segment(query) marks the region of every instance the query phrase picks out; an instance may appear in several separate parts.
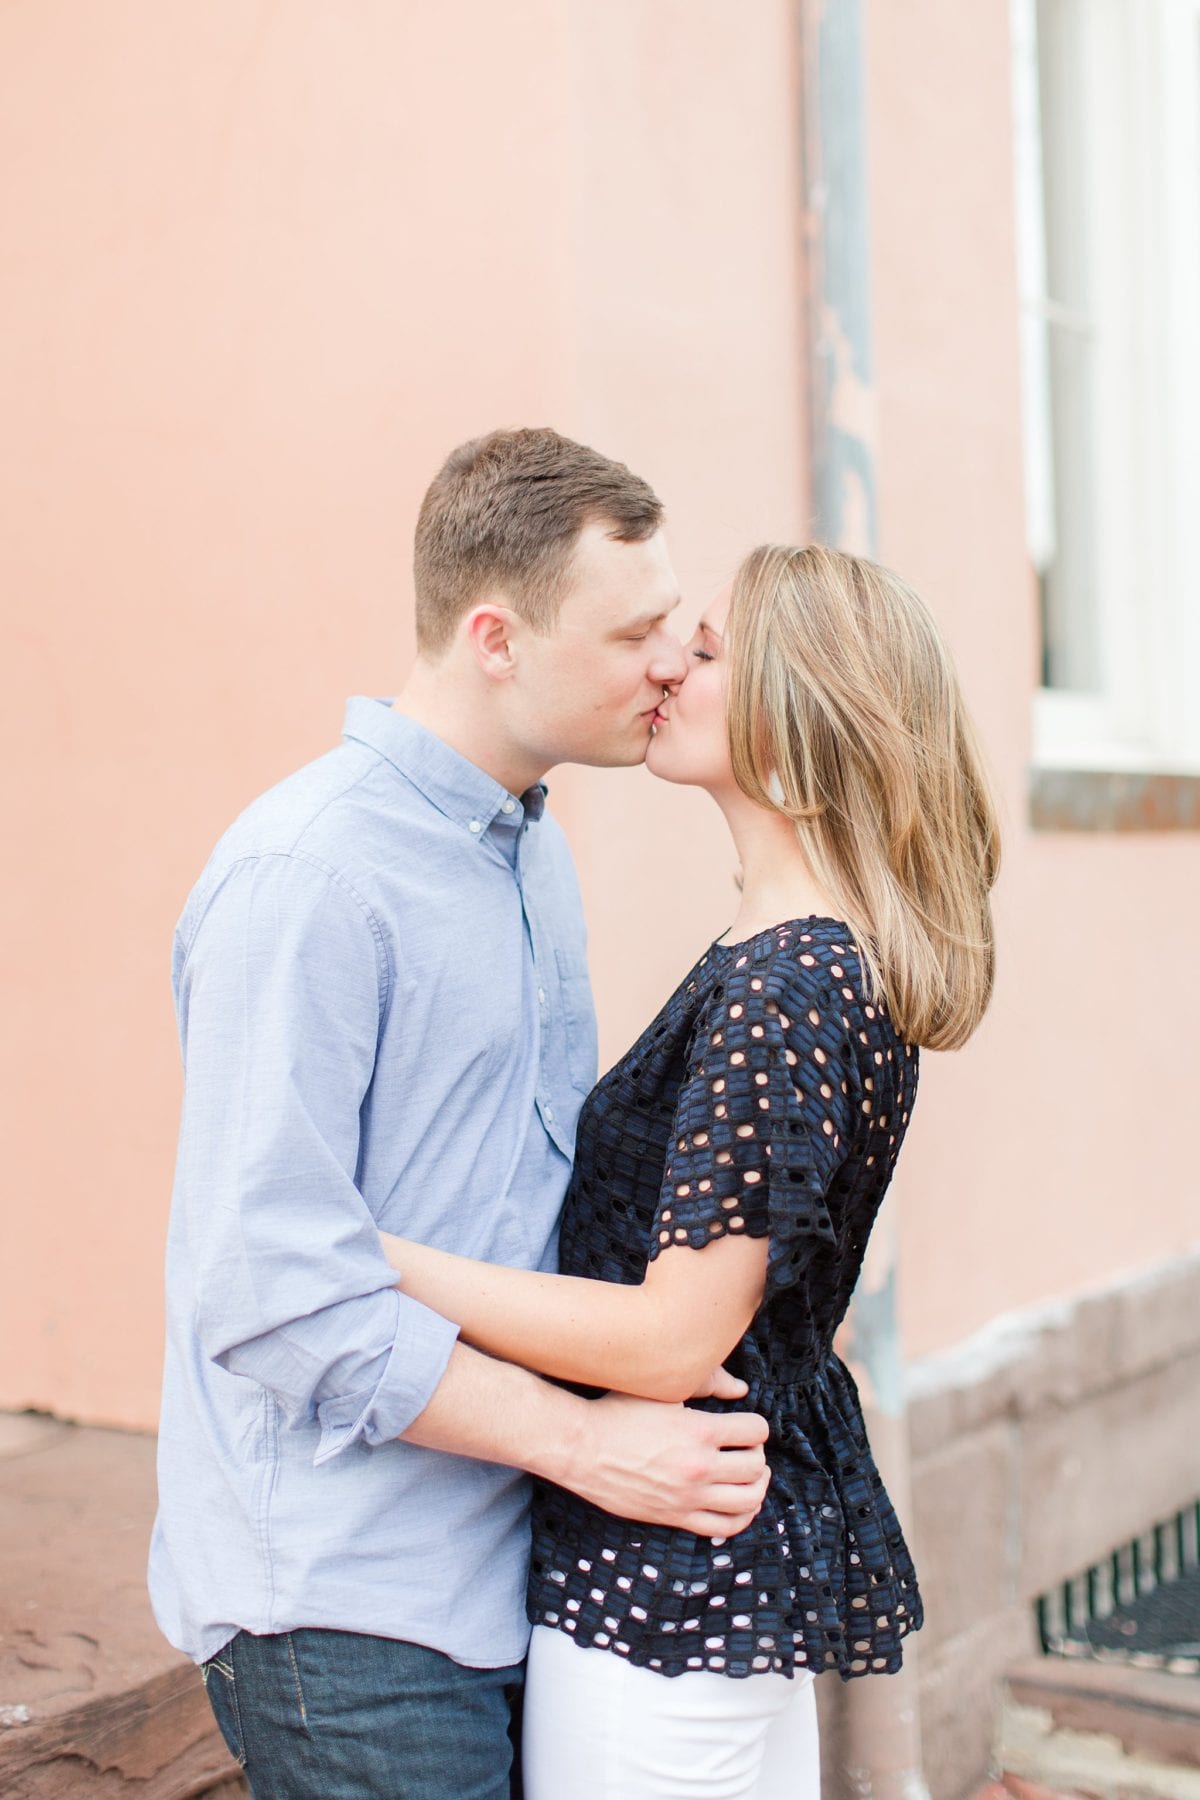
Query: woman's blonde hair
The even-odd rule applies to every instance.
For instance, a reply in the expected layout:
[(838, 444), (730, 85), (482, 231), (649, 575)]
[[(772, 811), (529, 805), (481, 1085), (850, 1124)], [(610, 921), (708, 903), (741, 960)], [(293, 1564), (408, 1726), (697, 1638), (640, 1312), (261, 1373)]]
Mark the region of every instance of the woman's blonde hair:
[(727, 631), (729, 665), (728, 713), (733, 772), (742, 792), (793, 819), (808, 865), (855, 934), (872, 997), (885, 1000), (896, 1028), (907, 1041), (938, 1049), (960, 1047), (976, 1028), (991, 998), (994, 975), (994, 932), (989, 896), (999, 866), (999, 837), (992, 795), (949, 652), (928, 607), (905, 583), (869, 560), (818, 545), (801, 548), (760, 546), (743, 562), (734, 581)]

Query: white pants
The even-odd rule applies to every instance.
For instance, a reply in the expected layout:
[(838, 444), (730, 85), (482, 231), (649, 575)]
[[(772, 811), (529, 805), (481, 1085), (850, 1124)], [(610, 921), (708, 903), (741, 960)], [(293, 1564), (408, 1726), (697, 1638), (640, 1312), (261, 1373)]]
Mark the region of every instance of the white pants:
[(532, 1632), (524, 1700), (523, 1767), (526, 1800), (820, 1800), (816, 1708), (812, 1673), (761, 1673), (740, 1680), (702, 1669), (671, 1677), (632, 1664), (611, 1650), (580, 1646), (559, 1629), (537, 1625)]

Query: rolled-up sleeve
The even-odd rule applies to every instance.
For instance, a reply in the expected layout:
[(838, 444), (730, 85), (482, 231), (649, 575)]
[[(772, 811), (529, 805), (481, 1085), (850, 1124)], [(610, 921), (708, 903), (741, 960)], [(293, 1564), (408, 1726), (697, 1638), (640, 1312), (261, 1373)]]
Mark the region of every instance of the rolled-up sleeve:
[(318, 1463), (356, 1443), (378, 1445), (399, 1436), (423, 1410), (442, 1378), (458, 1327), (396, 1290), (368, 1204), (357, 1186), (362, 1110), (369, 1101), (382, 1009), (388, 1004), (388, 963), (380, 927), (368, 907), (335, 871), (305, 856), (283, 853), (246, 858), (225, 871), (187, 945), (177, 945), (176, 994), (186, 1085), (175, 1187), (196, 1293), (197, 1333), (203, 1352), (224, 1370), (257, 1382), (277, 1397), (290, 1421), (319, 1426)]

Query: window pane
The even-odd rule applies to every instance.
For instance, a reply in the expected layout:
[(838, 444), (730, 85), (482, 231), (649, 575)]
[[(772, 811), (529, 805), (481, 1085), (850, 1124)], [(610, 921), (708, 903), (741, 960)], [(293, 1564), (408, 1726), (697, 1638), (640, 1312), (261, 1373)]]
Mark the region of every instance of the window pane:
[(1047, 296), (1060, 307), (1085, 316), (1090, 312), (1088, 174), (1089, 133), (1087, 32), (1101, 27), (1104, 13), (1088, 0), (1038, 0), (1036, 9), (1038, 110), (1041, 136)]
[(1096, 598), (1094, 478), (1092, 408), (1092, 345), (1088, 337), (1066, 326), (1049, 325), (1049, 377), (1054, 496), (1054, 541), (1052, 554), (1040, 572), (1043, 621), (1043, 680), (1047, 687), (1093, 692), (1102, 686), (1098, 610)]
[(1089, 102), (1089, 32), (1104, 27), (1093, 0), (1018, 0), (1014, 15), (1018, 71), (1017, 117), (1021, 220), (1027, 475), (1030, 551), (1039, 580), (1042, 618), (1042, 680), (1047, 687), (1092, 693), (1100, 691), (1103, 675), (1097, 590), (1095, 427), (1095, 315), (1089, 238), (1093, 223), (1088, 161), (1095, 113)]

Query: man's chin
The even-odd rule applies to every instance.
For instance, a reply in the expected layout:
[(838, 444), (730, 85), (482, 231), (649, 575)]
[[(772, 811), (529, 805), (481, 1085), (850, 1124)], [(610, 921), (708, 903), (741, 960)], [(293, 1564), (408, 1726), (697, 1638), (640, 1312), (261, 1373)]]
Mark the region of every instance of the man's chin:
[(640, 766), (645, 763), (647, 756), (648, 744), (642, 744), (628, 749), (621, 753), (614, 753), (603, 761), (599, 766), (618, 768), (626, 767), (630, 768)]
[(624, 745), (612, 744), (596, 747), (589, 751), (583, 751), (567, 759), (586, 766), (601, 768), (635, 767), (645, 762), (651, 739), (648, 732), (645, 738), (627, 741)]

